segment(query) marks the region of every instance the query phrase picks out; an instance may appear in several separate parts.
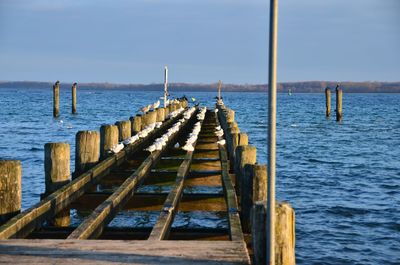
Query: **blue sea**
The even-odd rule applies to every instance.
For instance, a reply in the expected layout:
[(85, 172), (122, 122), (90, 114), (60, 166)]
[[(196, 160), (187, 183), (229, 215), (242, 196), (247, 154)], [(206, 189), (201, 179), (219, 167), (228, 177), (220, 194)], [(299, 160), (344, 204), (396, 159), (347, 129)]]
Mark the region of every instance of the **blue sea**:
[[(336, 123), (333, 110), (331, 119), (325, 119), (325, 99), (323, 94), (295, 94), (291, 96), (278, 93), (277, 156), (277, 200), (290, 202), (296, 211), (296, 250), (297, 264), (400, 264), (400, 94), (343, 94), (343, 122)], [(39, 196), (44, 190), (44, 144), (48, 142), (68, 142), (71, 146), (71, 172), (74, 167), (74, 155), (75, 133), (80, 130), (98, 130), (101, 124), (124, 120), (135, 114), (141, 106), (154, 102), (162, 93), (153, 91), (143, 92), (124, 90), (78, 90), (78, 115), (72, 115), (70, 90), (61, 90), (60, 101), (60, 116), (57, 120), (52, 118), (52, 89), (4, 89), (0, 90), (0, 159), (20, 159), (23, 167), (23, 209), (39, 201)], [(225, 104), (235, 110), (236, 119), (241, 130), (248, 133), (250, 144), (257, 146), (258, 163), (267, 163), (267, 95), (263, 93), (223, 93)], [(172, 97), (186, 95), (197, 99), (203, 105), (213, 107), (215, 93), (204, 92), (172, 93)]]

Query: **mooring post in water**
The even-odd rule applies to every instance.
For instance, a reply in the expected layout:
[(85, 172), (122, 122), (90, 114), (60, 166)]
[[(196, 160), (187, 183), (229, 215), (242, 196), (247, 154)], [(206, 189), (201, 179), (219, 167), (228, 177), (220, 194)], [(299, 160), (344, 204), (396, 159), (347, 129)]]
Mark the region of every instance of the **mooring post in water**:
[(246, 133), (242, 132), (240, 134), (239, 132), (238, 146), (243, 145), (248, 145), (248, 135)]
[(235, 152), (235, 177), (236, 175), (235, 183), (235, 187), (237, 194), (241, 195), (242, 193), (242, 186), (243, 186), (242, 182), (245, 181), (244, 170), (244, 166), (247, 164), (255, 164), (257, 155), (256, 147), (249, 145), (243, 145), (241, 146), (237, 146)]
[(329, 87), (328, 86), (325, 90), (326, 106), (326, 116), (327, 118), (330, 117), (331, 109), (331, 91)]
[(157, 112), (152, 110), (152, 111), (147, 112), (146, 114), (142, 116), (142, 129), (151, 124), (156, 122), (157, 120)]
[(16, 160), (0, 160), (0, 225), (1, 225), (19, 213), (21, 209), (21, 183), (22, 169), (20, 161)]
[(55, 81), (57, 82), (53, 85), (53, 117), (58, 117), (59, 115), (59, 86), (60, 82), (59, 81)]
[(343, 92), (341, 88), (339, 88), (339, 85), (337, 85), (336, 90), (336, 119), (337, 121), (341, 121), (342, 119), (342, 96)]
[(77, 83), (73, 83), (72, 88), (72, 114), (76, 114), (77, 112), (77, 92), (76, 94), (77, 90)]
[(119, 141), (123, 141), (131, 137), (131, 121), (129, 120), (125, 120), (127, 121), (118, 121), (114, 124), (117, 125), (119, 133)]
[(100, 136), (99, 132), (95, 131), (80, 131), (76, 134), (75, 161), (75, 168), (74, 177), (76, 177), (80, 174), (88, 170), (92, 167), (98, 163), (100, 155)]
[(136, 135), (139, 131), (140, 133), (142, 121), (142, 115), (140, 114), (138, 114), (134, 117), (130, 117), (131, 125), (131, 135)]
[(105, 124), (100, 127), (100, 157), (101, 159), (105, 159), (109, 154), (109, 152), (112, 148), (118, 144), (119, 134), (118, 126), (114, 125), (107, 125)]
[[(45, 183), (45, 196), (47, 196), (54, 192), (66, 184), (70, 182), (70, 145), (67, 143), (46, 143), (44, 147), (45, 154), (44, 155)], [(59, 213), (50, 221), (53, 226), (60, 227), (66, 227), (70, 225), (70, 213), (69, 209), (65, 209)]]
[(245, 178), (242, 183), (243, 185), (242, 190), (243, 192), (240, 198), (241, 202), (241, 209), (242, 225), (245, 232), (250, 232), (251, 226), (250, 220), (251, 216), (251, 210), (255, 202), (260, 201), (265, 201), (267, 192), (267, 169), (266, 165), (254, 164), (246, 164), (244, 167), (244, 174)]
[[(275, 252), (275, 265), (295, 265), (295, 213), (290, 204), (283, 202), (277, 202), (275, 210), (276, 214), (275, 216), (276, 220), (275, 224), (276, 238), (274, 246)], [(266, 201), (258, 201), (253, 205), (252, 214), (252, 222), (251, 226), (253, 253), (253, 263), (257, 265), (265, 265), (267, 259), (265, 249), (267, 247), (266, 239), (264, 236), (266, 232)]]
[(155, 111), (157, 112), (156, 120), (157, 122), (161, 122), (164, 121), (165, 117), (165, 109), (163, 108), (159, 108)]

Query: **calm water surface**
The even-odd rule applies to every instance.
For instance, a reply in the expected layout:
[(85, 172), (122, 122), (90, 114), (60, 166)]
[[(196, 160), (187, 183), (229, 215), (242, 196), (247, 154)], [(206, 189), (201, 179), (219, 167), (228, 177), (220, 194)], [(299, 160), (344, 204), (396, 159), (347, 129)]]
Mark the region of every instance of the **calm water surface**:
[[(400, 94), (345, 94), (343, 102), (344, 121), (337, 124), (334, 119), (326, 120), (324, 116), (324, 94), (295, 94), (291, 96), (278, 94), (277, 195), (279, 200), (289, 201), (296, 210), (296, 252), (298, 264), (400, 264)], [(73, 170), (75, 133), (79, 130), (98, 130), (101, 124), (126, 119), (137, 112), (140, 106), (153, 102), (161, 94), (156, 92), (134, 92), (126, 90), (81, 90), (78, 94), (78, 115), (70, 115), (70, 90), (61, 90), (60, 118), (52, 119), (52, 89), (0, 89), (0, 159), (21, 159), (23, 167), (23, 209), (39, 201), (39, 196), (44, 190), (43, 161), (45, 142), (70, 142)], [(224, 93), (225, 103), (236, 111), (236, 120), (242, 130), (248, 132), (250, 143), (257, 147), (259, 163), (266, 163), (267, 103), (266, 95), (261, 93)], [(215, 93), (193, 93), (189, 96), (193, 96), (205, 105), (212, 106)], [(179, 216), (177, 226), (184, 225), (187, 218), (206, 225), (214, 216), (202, 221), (196, 214), (189, 217)], [(155, 221), (150, 218), (146, 222)]]

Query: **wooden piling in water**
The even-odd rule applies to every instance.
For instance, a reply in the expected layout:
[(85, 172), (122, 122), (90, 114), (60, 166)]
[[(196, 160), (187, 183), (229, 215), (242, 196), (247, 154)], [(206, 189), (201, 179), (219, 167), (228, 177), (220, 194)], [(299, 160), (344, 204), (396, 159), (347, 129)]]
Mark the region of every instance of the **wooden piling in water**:
[(130, 117), (131, 125), (131, 135), (134, 135), (141, 131), (142, 119), (142, 115), (138, 114), (134, 117)]
[[(45, 181), (45, 196), (49, 195), (68, 183), (69, 183), (70, 179), (70, 147), (68, 143), (46, 143), (44, 147), (45, 152), (44, 157)], [(58, 213), (50, 222), (53, 226), (60, 227), (66, 227), (70, 225), (70, 213), (69, 208), (67, 208)]]
[(101, 159), (105, 159), (109, 155), (109, 151), (116, 145), (118, 144), (119, 134), (118, 126), (114, 125), (102, 125), (100, 128), (100, 157)]
[(156, 110), (157, 114), (156, 121), (159, 122), (160, 122), (164, 121), (165, 117), (165, 109), (163, 108), (159, 108)]
[(21, 209), (21, 183), (22, 169), (20, 161), (16, 160), (0, 160), (0, 225), (1, 225), (19, 213)]
[(88, 170), (95, 165), (99, 161), (100, 151), (100, 136), (99, 132), (95, 131), (79, 131), (76, 135), (76, 145), (75, 152), (76, 150), (75, 159), (75, 168), (74, 177), (76, 177), (80, 174)]
[[(277, 202), (275, 211), (276, 213), (275, 232), (276, 236), (275, 245), (275, 265), (295, 265), (295, 213), (292, 207), (287, 202)], [(253, 258), (253, 263), (257, 265), (260, 264), (266, 264), (266, 240), (265, 236), (266, 232), (266, 201), (259, 201), (254, 204), (252, 212), (252, 236)]]
[(59, 83), (61, 82), (57, 81), (53, 86), (53, 117), (58, 117), (59, 115)]
[(242, 182), (242, 194), (240, 198), (241, 202), (241, 217), (243, 229), (246, 233), (251, 231), (251, 223), (250, 219), (251, 215), (251, 210), (255, 202), (260, 201), (266, 200), (267, 188), (267, 166), (258, 164), (246, 164), (244, 167), (244, 174), (245, 178)]
[(119, 141), (123, 141), (131, 137), (131, 121), (129, 120), (125, 120), (127, 121), (118, 121), (114, 124), (118, 127), (119, 135)]
[(77, 88), (77, 83), (73, 83), (72, 88), (72, 114), (76, 114), (77, 112), (77, 96), (76, 92)]
[(256, 147), (249, 145), (245, 145), (241, 146), (237, 146), (235, 152), (235, 188), (237, 193), (241, 196), (242, 192), (243, 181), (247, 181), (245, 177), (244, 170), (244, 166), (247, 164), (255, 164), (256, 162), (256, 157), (257, 150), (256, 152)]
[(341, 89), (337, 87), (336, 90), (336, 119), (337, 121), (341, 121), (342, 119), (342, 93), (343, 95), (342, 89)]
[(239, 132), (238, 146), (241, 145), (248, 145), (248, 135), (245, 133), (241, 132), (240, 134)]
[(142, 129), (143, 129), (147, 126), (151, 124), (156, 122), (157, 118), (157, 112), (155, 111), (149, 111), (149, 112), (142, 116)]
[(326, 117), (330, 117), (331, 109), (331, 91), (329, 87), (328, 86), (325, 90), (326, 106)]

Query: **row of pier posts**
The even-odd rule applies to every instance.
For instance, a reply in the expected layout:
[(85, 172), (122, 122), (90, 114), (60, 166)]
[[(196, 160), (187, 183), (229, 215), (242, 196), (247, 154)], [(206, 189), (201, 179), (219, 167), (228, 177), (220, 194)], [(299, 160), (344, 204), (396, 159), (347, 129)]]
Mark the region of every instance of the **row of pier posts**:
[[(181, 101), (164, 108), (160, 108), (142, 115), (138, 114), (125, 121), (117, 121), (114, 125), (110, 124), (101, 125), (100, 131), (78, 131), (76, 135), (75, 150), (75, 170), (71, 177), (74, 179), (94, 166), (100, 161), (105, 159), (110, 155), (109, 151), (120, 142), (136, 134), (146, 126), (157, 121), (163, 122), (166, 119), (169, 112), (176, 110), (182, 107), (187, 107), (187, 101)], [(0, 160), (0, 226), (19, 213), (21, 209), (21, 183), (22, 171), (21, 162), (17, 160)], [(45, 143), (44, 148), (45, 192), (41, 197), (44, 198), (59, 189), (66, 184), (70, 182), (71, 175), (70, 170), (70, 144), (63, 142), (56, 143)], [(57, 214), (50, 222), (55, 226), (62, 227), (69, 226), (70, 222), (70, 214), (68, 209)]]
[[(233, 166), (232, 171), (235, 175), (235, 186), (236, 192), (240, 206), (240, 217), (243, 231), (252, 235), (253, 264), (266, 264), (266, 225), (267, 175), (267, 165), (257, 163), (257, 149), (248, 143), (248, 137), (246, 133), (241, 132), (234, 118), (234, 111), (222, 105), (218, 105), (218, 114), (222, 129), (224, 129), (226, 141), (226, 147), (228, 151), (231, 166)], [(276, 253), (276, 264), (285, 265), (291, 265), (295, 264), (295, 213), (292, 207), (287, 202), (277, 202), (276, 207), (275, 225), (276, 237), (275, 247)]]
[[(55, 118), (59, 116), (59, 97), (60, 83), (58, 80), (53, 86), (53, 117), (55, 117)], [(71, 90), (72, 96), (72, 114), (76, 114), (77, 112), (77, 83), (73, 83)]]
[[(336, 119), (337, 121), (341, 121), (342, 119), (342, 97), (343, 93), (342, 89), (337, 86), (335, 90), (336, 92)], [(331, 113), (331, 91), (329, 87), (328, 86), (325, 90), (326, 106), (326, 117), (329, 118)]]

